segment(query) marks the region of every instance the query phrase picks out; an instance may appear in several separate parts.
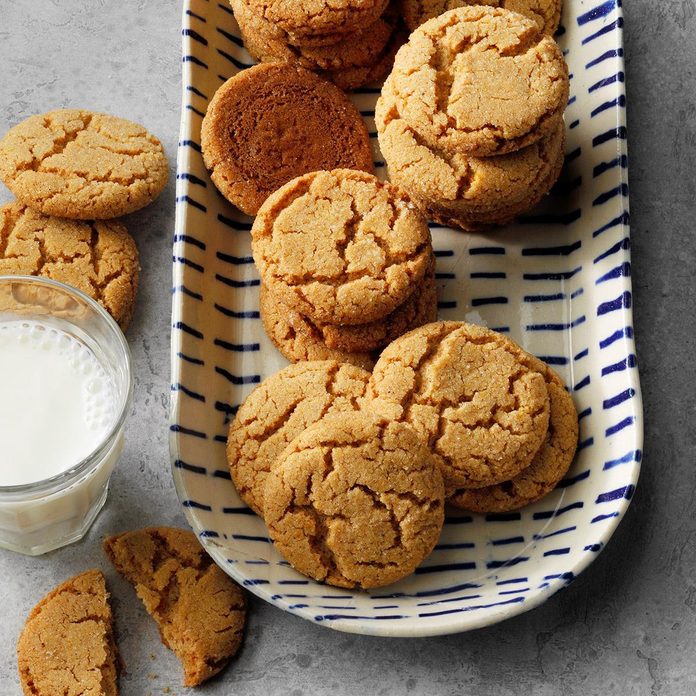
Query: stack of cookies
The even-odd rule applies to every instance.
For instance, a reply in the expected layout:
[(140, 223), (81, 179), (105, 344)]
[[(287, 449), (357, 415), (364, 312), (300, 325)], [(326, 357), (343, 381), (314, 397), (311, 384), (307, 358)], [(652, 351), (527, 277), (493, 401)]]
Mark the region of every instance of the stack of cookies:
[(310, 2), (288, 2), (284, 0), (230, 0), (246, 47), (252, 57), (261, 62), (281, 62), (300, 66), (319, 73), (345, 90), (353, 89), (382, 79), (390, 70), (396, 52), (405, 38), (397, 9), (388, 6), (388, 0), (314, 0)]
[(262, 280), (261, 313), (268, 336), (289, 361), (334, 359), (369, 368), (373, 363), (373, 355), (401, 334), (436, 318), (437, 302), (434, 274), (434, 258), (429, 230), (425, 219), (413, 204), (395, 187), (363, 172), (345, 169), (310, 173), (293, 179), (271, 195), (261, 207), (252, 228), (252, 252)]
[(440, 223), (474, 231), (508, 223), (537, 205), (557, 180), (564, 162), (565, 138), (563, 113), (568, 100), (569, 86), (567, 67), (559, 47), (534, 19), (498, 7), (464, 6), (428, 20), (414, 31), (399, 53), (375, 109), (379, 143), (392, 181), (402, 187), (430, 218)]
[(124, 119), (86, 111), (64, 109), (28, 118), (10, 130), (0, 141), (0, 178), (18, 199), (0, 208), (0, 274), (34, 275), (46, 277), (74, 286), (101, 304), (125, 331), (133, 314), (140, 270), (136, 244), (123, 224), (114, 218), (136, 211), (153, 201), (165, 186), (168, 176), (168, 163), (160, 142), (142, 127)]

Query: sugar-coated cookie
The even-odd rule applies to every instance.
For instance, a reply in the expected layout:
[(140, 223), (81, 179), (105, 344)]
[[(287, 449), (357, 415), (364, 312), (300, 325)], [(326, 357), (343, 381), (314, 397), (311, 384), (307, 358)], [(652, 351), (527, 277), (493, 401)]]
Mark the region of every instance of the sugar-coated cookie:
[(386, 423), (361, 412), (328, 416), (304, 431), (284, 450), (267, 480), (264, 495), (264, 516), (275, 546), (298, 571), (316, 580), (342, 587), (370, 588), (390, 584), (410, 574), (433, 549), (443, 526), (444, 489), (442, 478), (424, 442), (410, 426), (400, 423)]
[(0, 274), (31, 275), (47, 277), (73, 286), (99, 302), (113, 317), (124, 331), (128, 327), (134, 310), (139, 278), (139, 257), (135, 242), (122, 223), (116, 220), (94, 221), (78, 221), (44, 215), (19, 203), (14, 203), (0, 207)]
[(390, 344), (381, 355), (374, 369), (366, 395), (366, 406), (390, 421), (410, 423), (427, 442), (442, 472), (448, 491), (463, 487), (477, 488), (491, 485), (513, 478), (529, 465), (545, 439), (549, 420), (549, 398), (544, 377), (525, 363), (526, 353), (509, 339), (494, 331), (462, 322), (435, 322), (410, 332)]
[(116, 568), (135, 588), (146, 609), (156, 622), (164, 644), (172, 650), (182, 662), (185, 675), (184, 686), (196, 686), (218, 673), (238, 650), (242, 641), (246, 617), (246, 602), (245, 591), (235, 583), (210, 558), (191, 531), (166, 527), (153, 527), (123, 533), (104, 539), (104, 551)]
[(101, 696), (118, 696), (117, 679), (119, 660), (113, 633), (113, 621), (103, 574), (98, 570), (89, 570), (63, 583), (43, 598), (34, 608), (27, 619), (17, 645), (18, 666), (21, 686), (25, 696), (55, 696), (59, 694)]
[(81, 110), (63, 109), (29, 117), (11, 129), (0, 141), (0, 178), (20, 202), (47, 215), (77, 219), (106, 219), (118, 217), (139, 209), (150, 203), (160, 194), (168, 179), (168, 163), (161, 143), (141, 126), (122, 118)]
[(305, 69), (281, 64), (263, 64), (240, 72), (221, 86), (210, 103), (202, 127), (202, 146), (204, 159), (214, 183), (227, 199), (247, 214), (254, 215), (271, 193), (293, 178), (311, 171), (338, 168), (352, 168), (373, 172), (373, 161), (368, 132), (360, 114), (340, 89)]
[(395, 187), (363, 172), (341, 169), (308, 174), (292, 180), (269, 197), (262, 207), (252, 227), (252, 251), (263, 282), (277, 298), (313, 321), (342, 324), (362, 324), (382, 319), (405, 301), (430, 267), (432, 256), (430, 234), (426, 221), (414, 205)]
[(352, 365), (330, 360), (301, 362), (287, 367), (264, 380), (244, 401), (230, 426), (227, 444), (227, 459), (233, 481), (242, 499), (258, 514), (262, 514), (265, 482), (278, 456), (294, 437), (327, 414), (352, 412), (359, 408), (370, 373)]

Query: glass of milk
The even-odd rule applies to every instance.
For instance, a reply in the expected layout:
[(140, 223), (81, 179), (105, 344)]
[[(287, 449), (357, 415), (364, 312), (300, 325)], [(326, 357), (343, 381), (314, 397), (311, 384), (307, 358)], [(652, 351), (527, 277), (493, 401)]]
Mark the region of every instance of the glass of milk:
[(0, 276), (0, 547), (35, 556), (82, 539), (106, 501), (110, 475), (123, 448), (123, 428), (133, 389), (129, 347), (118, 325), (101, 306), (76, 289), (48, 279), (24, 276)]

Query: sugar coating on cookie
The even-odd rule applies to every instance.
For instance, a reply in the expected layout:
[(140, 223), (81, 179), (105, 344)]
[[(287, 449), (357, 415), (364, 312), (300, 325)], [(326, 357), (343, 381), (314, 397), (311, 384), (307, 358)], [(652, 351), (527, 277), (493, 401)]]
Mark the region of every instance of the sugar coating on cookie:
[(262, 514), (265, 481), (279, 455), (295, 436), (326, 415), (336, 413), (347, 413), (358, 410), (370, 376), (368, 372), (352, 365), (330, 360), (302, 362), (287, 367), (263, 381), (244, 401), (230, 426), (227, 443), (227, 459), (233, 481), (242, 499), (258, 514)]
[(311, 173), (293, 180), (274, 193), (261, 208), (252, 228), (252, 251), (263, 282), (276, 297), (314, 321), (327, 323), (360, 324), (382, 319), (404, 302), (424, 276), (431, 263), (432, 247), (427, 223), (416, 207), (398, 189), (365, 173), (343, 169)]
[(294, 363), (305, 361), (332, 360), (351, 364), (366, 370), (372, 370), (375, 361), (371, 352), (338, 348), (327, 345), (323, 332), (317, 325), (294, 309), (286, 305), (273, 296), (262, 283), (259, 303), (262, 322), (268, 336), (279, 351), (287, 360)]
[(113, 621), (103, 574), (98, 570), (89, 570), (63, 583), (43, 598), (34, 608), (27, 619), (17, 645), (18, 668), (23, 692), (26, 696), (55, 696), (59, 694), (89, 694), (93, 696), (116, 696), (119, 660), (113, 633)]
[(561, 171), (565, 150), (565, 127), (562, 118), (553, 130), (536, 142), (517, 151), (494, 157), (476, 157), (454, 150), (438, 148), (424, 143), (415, 130), (400, 114), (392, 89), (392, 81), (388, 79), (377, 102), (375, 118), (380, 147), (388, 168), (390, 180), (404, 189), (429, 217), (457, 219), (462, 226), (493, 224), (504, 224), (537, 205), (555, 183)]
[(262, 204), (271, 193), (295, 177), (312, 171), (345, 167), (373, 172), (372, 152), (366, 127), (360, 114), (341, 90), (307, 70), (282, 64), (266, 64), (244, 70), (228, 80), (216, 93), (208, 108), (202, 127), (202, 146), (205, 163), (216, 186), (227, 199), (247, 214), (256, 214)]
[(44, 215), (19, 203), (14, 203), (0, 207), (0, 274), (41, 276), (62, 282), (77, 288), (101, 304), (125, 331), (133, 315), (139, 279), (139, 256), (135, 242), (122, 223), (114, 220), (102, 221), (78, 221)]
[(134, 586), (147, 611), (156, 621), (164, 644), (174, 651), (183, 664), (185, 676), (184, 686), (196, 686), (219, 672), (241, 646), (246, 617), (246, 602), (245, 591), (235, 583), (212, 561), (191, 531), (166, 527), (154, 527), (123, 533), (104, 539), (104, 551), (118, 571)]
[(444, 519), (444, 489), (441, 476), (424, 442), (411, 427), (401, 423), (386, 423), (364, 412), (326, 417), (300, 434), (284, 451), (266, 482), (264, 516), (275, 546), (298, 571), (314, 579), (337, 586), (370, 588), (390, 584), (410, 574), (432, 550), (440, 534)]
[(571, 466), (577, 448), (579, 428), (577, 412), (572, 398), (559, 376), (549, 367), (533, 357), (528, 364), (545, 376), (550, 402), (550, 416), (547, 436), (530, 465), (514, 478), (497, 485), (478, 489), (459, 489), (450, 495), (447, 502), (459, 508), (480, 513), (513, 511), (539, 500), (554, 490)]
[(401, 0), (400, 4), (405, 22), (411, 32), (425, 22), (450, 10), (475, 5), (501, 8), (521, 14), (536, 22), (540, 29), (552, 37), (557, 30), (560, 22), (562, 0)]
[(110, 219), (133, 212), (152, 202), (162, 191), (168, 179), (168, 163), (160, 142), (141, 126), (130, 121), (104, 114), (64, 109), (30, 117), (13, 127), (0, 142), (0, 178), (20, 202), (45, 214), (74, 219)]
[(516, 13), (496, 8), (473, 6), (449, 11), (421, 25), (398, 52), (391, 76), (393, 95), (401, 115), (428, 145), (445, 150), (465, 152), (472, 155), (489, 156), (513, 151), (537, 141), (556, 127), (568, 100), (569, 84), (567, 67), (561, 51), (553, 39), (540, 31), (536, 23)]
[(523, 362), (524, 351), (504, 336), (488, 329), (463, 322), (436, 322), (412, 331), (390, 344), (381, 355), (374, 369), (366, 395), (365, 406), (389, 420), (409, 423), (427, 440), (442, 471), (447, 489), (489, 486), (512, 478), (529, 465), (546, 437), (549, 418), (549, 399), (544, 377)]

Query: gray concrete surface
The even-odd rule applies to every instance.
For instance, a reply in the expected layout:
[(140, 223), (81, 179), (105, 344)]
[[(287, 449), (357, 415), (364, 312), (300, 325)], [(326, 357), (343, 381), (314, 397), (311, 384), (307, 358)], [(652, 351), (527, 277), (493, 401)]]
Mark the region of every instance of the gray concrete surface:
[[(337, 634), (254, 600), (245, 648), (232, 667), (200, 692), (208, 695), (300, 694), (471, 694), (475, 696), (550, 695), (686, 696), (696, 693), (696, 399), (694, 392), (696, 238), (693, 229), (696, 193), (696, 6), (693, 0), (632, 0), (625, 4), (636, 326), (646, 409), (646, 444), (642, 479), (633, 506), (606, 551), (575, 584), (540, 608), (498, 626), (468, 634), (423, 640), (389, 640)], [(81, 106), (127, 116), (146, 125), (164, 141), (174, 170), (179, 114), (180, 3), (172, 0), (0, 0), (0, 132), (30, 114), (61, 106)], [(143, 271), (139, 308), (129, 335), (136, 366), (136, 396), (129, 423), (129, 440), (123, 461), (113, 478), (110, 503), (84, 542), (35, 560), (0, 551), (0, 696), (18, 694), (14, 646), (26, 613), (56, 583), (88, 566), (106, 566), (98, 545), (103, 535), (141, 524), (184, 524), (169, 473), (166, 420), (168, 411), (170, 246), (174, 220), (174, 178), (157, 204), (128, 220), (141, 248)], [(119, 640), (128, 670), (120, 682), (123, 696), (184, 692), (176, 659), (159, 643), (154, 626), (128, 588), (109, 571), (118, 617)]]

